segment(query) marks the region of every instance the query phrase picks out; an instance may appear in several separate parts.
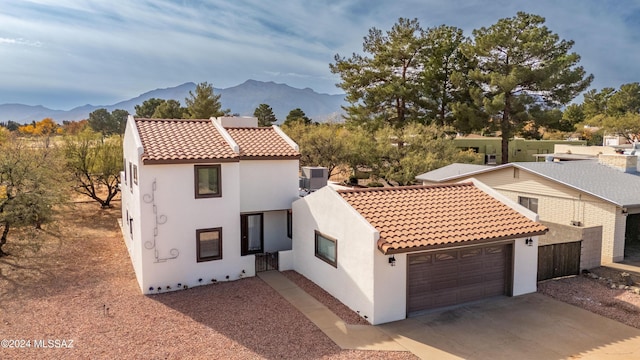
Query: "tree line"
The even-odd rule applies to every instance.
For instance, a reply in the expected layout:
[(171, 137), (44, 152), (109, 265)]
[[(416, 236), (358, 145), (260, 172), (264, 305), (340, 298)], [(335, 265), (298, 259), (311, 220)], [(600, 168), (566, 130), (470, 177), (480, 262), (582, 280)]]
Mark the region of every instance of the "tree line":
[(423, 29), (417, 19), (401, 19), (387, 32), (372, 28), (364, 39), (363, 54), (355, 53), (348, 58), (337, 54), (329, 69), (342, 78), (338, 86), (344, 90), (349, 105), (345, 107), (346, 121), (374, 130), (385, 124), (399, 129), (409, 123), (434, 124), (464, 134), (475, 132), (498, 132), (502, 138), (502, 162), (507, 163), (508, 140), (514, 136), (537, 137), (540, 128), (557, 129), (561, 127), (562, 111), (557, 111), (586, 89), (594, 78), (578, 65), (580, 56), (571, 50), (574, 41), (563, 40), (544, 25), (545, 18), (519, 11), (515, 17), (501, 19), (491, 26), (473, 30), (471, 37), (466, 37), (461, 29), (446, 25)]
[[(387, 32), (372, 27), (364, 38), (362, 52), (347, 57), (336, 54), (328, 68), (341, 79), (336, 86), (345, 91), (347, 103), (343, 119), (322, 124), (315, 123), (299, 108), (291, 110), (282, 125), (283, 130), (300, 145), (301, 164), (326, 166), (332, 174), (346, 169), (353, 184), (363, 175), (393, 185), (411, 184), (416, 175), (455, 162), (475, 162), (478, 154), (457, 150), (451, 142), (455, 134), (482, 133), (499, 133), (502, 138), (503, 160), (506, 164), (508, 140), (514, 136), (540, 138), (554, 132), (579, 132), (592, 143), (601, 139), (602, 131), (623, 136), (631, 142), (640, 140), (640, 85), (635, 82), (612, 88), (586, 90), (583, 103), (568, 104), (588, 88), (593, 79), (579, 64), (580, 56), (572, 51), (573, 41), (561, 39), (544, 25), (545, 18), (519, 11), (514, 17), (501, 19), (491, 26), (474, 30), (469, 38), (458, 28), (445, 25), (423, 29), (417, 19), (400, 18)], [(0, 257), (10, 229), (25, 226), (36, 228), (51, 220), (56, 209), (68, 199), (70, 188), (107, 208), (118, 192), (119, 174), (122, 169), (122, 139), (128, 114), (125, 110), (97, 109), (84, 121), (57, 124), (50, 118), (24, 125), (11, 121), (0, 125)], [(204, 82), (188, 93), (184, 108), (178, 100), (150, 99), (135, 107), (135, 116), (149, 118), (206, 118), (232, 115), (230, 109), (222, 109), (219, 95), (214, 94), (212, 85)], [(278, 122), (269, 104), (261, 104), (253, 112), (262, 127)]]

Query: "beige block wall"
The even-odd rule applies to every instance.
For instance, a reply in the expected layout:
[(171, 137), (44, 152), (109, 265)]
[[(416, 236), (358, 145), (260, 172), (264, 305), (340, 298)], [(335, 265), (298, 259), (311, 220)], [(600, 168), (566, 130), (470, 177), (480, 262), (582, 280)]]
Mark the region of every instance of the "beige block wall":
[(601, 262), (604, 264), (624, 260), (624, 242), (626, 222), (626, 217), (621, 213), (621, 209), (606, 201), (558, 183), (533, 174), (521, 169), (507, 168), (477, 175), (474, 177), (517, 203), (519, 195), (538, 199), (538, 212), (540, 221), (547, 221), (563, 225), (571, 225), (571, 221), (580, 221), (582, 227), (602, 226), (602, 237)]
[(602, 226), (596, 226), (598, 227), (585, 228), (582, 233), (581, 262), (581, 270), (586, 269), (591, 269), (600, 266), (602, 262), (601, 258), (602, 250)]
[(538, 212), (541, 221), (545, 221), (563, 225), (571, 225), (572, 221), (577, 221), (581, 223), (580, 227), (587, 227), (602, 226), (601, 249), (601, 263), (604, 264), (622, 260), (624, 256), (624, 231), (626, 223), (624, 216), (618, 216), (620, 210), (614, 205), (600, 201), (588, 201), (576, 198), (563, 198), (526, 192), (518, 192), (495, 189), (517, 203), (519, 195), (538, 199)]
[(539, 221), (550, 229), (544, 236), (540, 236), (539, 246), (543, 246), (553, 244), (581, 241), (580, 270), (587, 269), (591, 269), (601, 265), (602, 243), (602, 226), (590, 227), (579, 227), (568, 225), (557, 224), (549, 221)]

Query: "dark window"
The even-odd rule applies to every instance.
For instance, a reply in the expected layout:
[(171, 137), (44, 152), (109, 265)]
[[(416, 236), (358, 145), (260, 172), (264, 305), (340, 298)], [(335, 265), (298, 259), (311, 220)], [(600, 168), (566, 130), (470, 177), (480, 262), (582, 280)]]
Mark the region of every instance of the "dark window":
[(208, 229), (202, 229), (196, 230), (197, 246), (197, 262), (201, 262), (222, 259), (222, 228), (212, 228)]
[(220, 177), (221, 169), (220, 165), (195, 165), (195, 197), (199, 198), (221, 197), (221, 184)]
[(536, 198), (522, 197), (518, 197), (518, 203), (523, 206), (536, 213), (538, 213), (538, 199)]
[(263, 253), (263, 216), (262, 212), (257, 214), (241, 214), (241, 255), (246, 255), (250, 254)]
[(287, 213), (287, 236), (290, 238), (292, 238), (292, 210), (288, 210)]
[[(132, 164), (133, 163), (129, 162), (129, 173), (130, 177), (132, 173)], [(130, 190), (132, 190), (133, 186), (133, 180), (132, 182), (130, 178), (129, 184), (130, 186)]]
[(328, 236), (324, 235), (317, 231), (315, 231), (315, 256), (335, 267), (337, 267), (337, 240)]
[(138, 185), (138, 176), (137, 165), (134, 164), (133, 167), (133, 171), (132, 176), (134, 184)]
[(127, 184), (127, 162), (126, 158), (123, 158), (124, 177), (123, 182), (124, 180), (124, 184)]

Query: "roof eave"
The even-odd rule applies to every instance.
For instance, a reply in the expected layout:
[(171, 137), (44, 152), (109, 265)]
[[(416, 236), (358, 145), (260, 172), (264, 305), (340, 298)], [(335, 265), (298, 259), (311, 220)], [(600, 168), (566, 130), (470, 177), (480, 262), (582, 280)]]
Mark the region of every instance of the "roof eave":
[(388, 247), (384, 250), (384, 245), (388, 243), (382, 239), (378, 240), (377, 248), (385, 255), (397, 254), (423, 251), (444, 249), (454, 247), (469, 246), (489, 243), (502, 241), (519, 239), (519, 238), (543, 235), (547, 233), (548, 229), (546, 227), (545, 230), (525, 233), (514, 235), (499, 237), (458, 242), (445, 243), (439, 244), (421, 246), (402, 248), (396, 248)]
[(155, 165), (178, 164), (189, 164), (212, 163), (237, 162), (240, 160), (236, 157), (231, 158), (217, 158), (195, 159), (143, 159), (143, 165)]

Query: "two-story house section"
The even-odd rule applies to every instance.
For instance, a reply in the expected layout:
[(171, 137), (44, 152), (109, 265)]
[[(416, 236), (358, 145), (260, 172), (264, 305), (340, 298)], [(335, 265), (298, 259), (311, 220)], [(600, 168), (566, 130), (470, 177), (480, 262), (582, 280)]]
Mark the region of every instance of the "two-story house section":
[(258, 127), (256, 118), (234, 117), (190, 120), (180, 119), (140, 119), (129, 116), (124, 139), (124, 171), (122, 175), (122, 229), (138, 282), (143, 293), (155, 293), (237, 279), (255, 275), (255, 254), (292, 249), (289, 229), (291, 203), (298, 198), (299, 151), (297, 145), (277, 127)]

